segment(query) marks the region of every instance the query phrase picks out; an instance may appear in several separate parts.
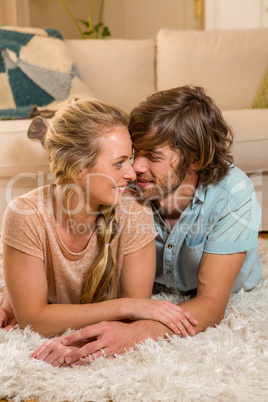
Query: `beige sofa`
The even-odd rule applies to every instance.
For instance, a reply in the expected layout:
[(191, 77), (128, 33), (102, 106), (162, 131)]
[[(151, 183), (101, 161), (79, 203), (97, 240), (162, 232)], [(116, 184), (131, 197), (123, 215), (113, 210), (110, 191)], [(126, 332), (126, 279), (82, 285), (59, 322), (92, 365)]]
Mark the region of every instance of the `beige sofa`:
[[(236, 165), (250, 175), (263, 211), (261, 230), (268, 230), (268, 109), (251, 109), (251, 105), (257, 92), (262, 78), (268, 66), (268, 29), (237, 30), (227, 31), (178, 31), (161, 29), (154, 40), (123, 40), (119, 39), (101, 40), (66, 40), (66, 44), (77, 66), (82, 78), (96, 98), (120, 106), (128, 112), (147, 96), (156, 91), (186, 84), (202, 85), (222, 109), (226, 119), (234, 129), (235, 141), (233, 151)], [(48, 169), (47, 157), (39, 142), (34, 142), (28, 139), (26, 134), (30, 121), (26, 120), (17, 121), (0, 121), (0, 139), (1, 143), (0, 154), (0, 226), (2, 220), (2, 216), (8, 202), (12, 197), (36, 187), (53, 181)]]

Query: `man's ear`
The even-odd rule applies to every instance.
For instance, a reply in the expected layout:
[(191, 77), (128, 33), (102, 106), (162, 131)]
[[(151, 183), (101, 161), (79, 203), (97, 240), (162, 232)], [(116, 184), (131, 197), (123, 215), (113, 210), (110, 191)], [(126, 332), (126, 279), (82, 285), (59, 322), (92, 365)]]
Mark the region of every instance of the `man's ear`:
[(191, 167), (190, 165), (191, 169), (193, 169), (195, 172), (197, 170), (198, 166), (198, 161), (194, 161), (191, 163)]

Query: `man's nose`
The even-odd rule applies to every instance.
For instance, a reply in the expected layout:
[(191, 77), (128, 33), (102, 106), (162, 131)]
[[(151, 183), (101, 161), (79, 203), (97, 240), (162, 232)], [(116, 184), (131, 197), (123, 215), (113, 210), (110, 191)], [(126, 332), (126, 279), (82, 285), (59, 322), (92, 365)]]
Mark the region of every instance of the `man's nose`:
[(134, 158), (134, 162), (132, 166), (136, 174), (143, 173), (144, 173), (148, 170), (147, 165), (147, 158), (138, 154), (136, 154)]

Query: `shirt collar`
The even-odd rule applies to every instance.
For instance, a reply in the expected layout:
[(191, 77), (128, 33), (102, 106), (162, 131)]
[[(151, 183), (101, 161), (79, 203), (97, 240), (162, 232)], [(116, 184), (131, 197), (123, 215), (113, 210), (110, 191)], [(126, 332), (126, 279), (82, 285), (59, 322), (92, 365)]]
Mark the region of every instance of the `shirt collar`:
[[(193, 207), (199, 203), (199, 202), (204, 203), (205, 199), (206, 190), (206, 186), (198, 182), (198, 183), (193, 199), (191, 203), (192, 207)], [(160, 216), (157, 206), (154, 203), (154, 201), (151, 201), (151, 204), (154, 211), (155, 212)]]
[(192, 204), (193, 206), (197, 204), (200, 200), (201, 203), (204, 203), (205, 200), (206, 186), (205, 186), (199, 182), (198, 183), (193, 200), (192, 199)]

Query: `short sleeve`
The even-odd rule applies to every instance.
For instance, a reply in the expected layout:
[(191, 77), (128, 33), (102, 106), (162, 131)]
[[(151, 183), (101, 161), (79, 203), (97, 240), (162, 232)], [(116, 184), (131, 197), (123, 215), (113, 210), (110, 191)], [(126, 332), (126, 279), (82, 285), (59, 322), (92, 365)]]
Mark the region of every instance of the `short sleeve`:
[(204, 251), (209, 253), (222, 254), (229, 254), (251, 250), (258, 247), (258, 241), (257, 243), (259, 224), (260, 226), (261, 212), (254, 189), (250, 188), (240, 194), (239, 200), (234, 194), (230, 193), (222, 209), (221, 215), (211, 233), (209, 234), (205, 243)]
[(122, 227), (121, 238), (123, 245), (123, 254), (126, 255), (135, 252), (149, 244), (152, 240), (156, 238), (157, 234), (154, 224), (153, 214), (152, 209), (150, 205), (145, 205), (140, 202), (136, 201), (132, 196), (128, 196), (124, 203), (120, 207), (119, 218), (121, 222), (120, 226)]
[(42, 244), (42, 229), (43, 227), (39, 211), (24, 199), (16, 198), (10, 202), (5, 212), (3, 221), (2, 234), (1, 233), (2, 242), (16, 249), (25, 253), (44, 260), (44, 256)]

